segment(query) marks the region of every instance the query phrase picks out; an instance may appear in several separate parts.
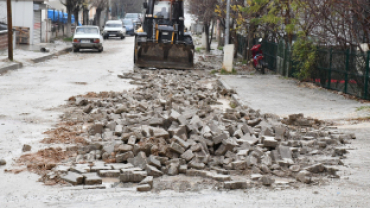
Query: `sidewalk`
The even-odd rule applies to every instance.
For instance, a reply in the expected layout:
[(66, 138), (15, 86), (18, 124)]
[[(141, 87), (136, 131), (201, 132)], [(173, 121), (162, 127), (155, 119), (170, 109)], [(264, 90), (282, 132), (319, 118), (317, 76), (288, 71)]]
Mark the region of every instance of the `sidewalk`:
[[(0, 73), (3, 73), (4, 69), (10, 68), (11, 69), (16, 69), (16, 67), (11, 67), (20, 63), (24, 66), (32, 65), (32, 64), (47, 60), (51, 58), (61, 52), (67, 49), (71, 48), (71, 43), (66, 43), (62, 41), (57, 41), (54, 43), (42, 43), (34, 45), (23, 45), (21, 44), (17, 45), (13, 52), (14, 62), (9, 62), (7, 58), (8, 56), (8, 50), (0, 51)], [(41, 52), (40, 49), (42, 48), (46, 48), (50, 50), (49, 52)]]
[(345, 97), (321, 88), (316, 88), (299, 87), (297, 81), (292, 79), (286, 79), (277, 75), (240, 75), (236, 76), (221, 76), (221, 79), (232, 88), (235, 89), (239, 97), (243, 104), (248, 106), (257, 110), (260, 109), (262, 113), (273, 113), (285, 118), (290, 114), (303, 113), (307, 116), (319, 119), (345, 119), (368, 118), (370, 117), (370, 112), (366, 107), (359, 111), (359, 107), (370, 106), (370, 103), (362, 103), (355, 100), (346, 99)]

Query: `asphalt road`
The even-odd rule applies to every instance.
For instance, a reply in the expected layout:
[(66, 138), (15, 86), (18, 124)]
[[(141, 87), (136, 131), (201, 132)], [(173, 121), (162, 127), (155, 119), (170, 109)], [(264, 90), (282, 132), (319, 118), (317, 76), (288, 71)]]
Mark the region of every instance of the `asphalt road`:
[(208, 190), (180, 193), (172, 191), (141, 193), (128, 189), (83, 190), (79, 187), (63, 188), (59, 186), (46, 186), (36, 181), (40, 176), (27, 172), (16, 174), (4, 173), (4, 169), (14, 168), (12, 160), (22, 154), (21, 149), (24, 143), (31, 144), (34, 152), (41, 147), (37, 142), (44, 138), (43, 132), (49, 129), (57, 123), (65, 102), (70, 96), (90, 92), (111, 91), (119, 91), (133, 87), (123, 80), (119, 79), (116, 75), (133, 69), (133, 37), (123, 40), (107, 40), (105, 44), (103, 53), (92, 52), (72, 53), (44, 63), (34, 65), (0, 76), (0, 158), (5, 158), (8, 163), (6, 167), (0, 167), (0, 207), (120, 207), (249, 207), (368, 207), (370, 200), (368, 196), (370, 192), (370, 165), (368, 161), (370, 157), (370, 147), (369, 143), (370, 131), (369, 125), (361, 125), (342, 127), (344, 131), (356, 132), (358, 138), (351, 146), (356, 151), (351, 151), (340, 174), (342, 179), (333, 181), (330, 185), (310, 187), (306, 186), (299, 189), (273, 190), (266, 188), (237, 191), (227, 191)]

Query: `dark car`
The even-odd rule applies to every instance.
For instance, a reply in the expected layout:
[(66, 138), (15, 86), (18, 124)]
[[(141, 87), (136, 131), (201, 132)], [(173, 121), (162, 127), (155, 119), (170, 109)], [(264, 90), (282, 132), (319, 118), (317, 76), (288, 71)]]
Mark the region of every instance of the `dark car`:
[(123, 25), (126, 29), (126, 34), (129, 35), (133, 36), (134, 34), (134, 23), (132, 19), (122, 19), (122, 23)]
[(7, 24), (1, 23), (0, 24), (0, 31), (8, 30), (7, 29)]

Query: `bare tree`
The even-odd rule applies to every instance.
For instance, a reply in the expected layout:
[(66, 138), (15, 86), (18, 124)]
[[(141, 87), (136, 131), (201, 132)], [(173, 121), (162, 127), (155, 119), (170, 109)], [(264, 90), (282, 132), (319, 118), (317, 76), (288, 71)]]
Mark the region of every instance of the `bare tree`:
[(68, 16), (67, 23), (67, 35), (68, 37), (72, 35), (71, 30), (71, 18), (74, 2), (76, 0), (60, 0), (61, 3), (66, 7)]
[(206, 51), (209, 52), (210, 50), (210, 44), (211, 40), (209, 39), (211, 22), (216, 18), (215, 9), (217, 2), (217, 0), (189, 0), (190, 9), (190, 13), (196, 17), (197, 17), (197, 19), (203, 23), (206, 37), (206, 43), (207, 41), (206, 47)]
[(100, 27), (101, 25), (100, 21), (101, 17), (101, 14), (103, 10), (107, 8), (109, 4), (107, 0), (92, 0), (92, 7), (93, 5), (96, 9), (96, 17), (95, 15), (96, 21), (96, 25)]
[(84, 0), (74, 0), (73, 3), (74, 3), (73, 6), (73, 11), (75, 19), (75, 24), (78, 25), (79, 13), (82, 8), (83, 10), (83, 6)]
[(88, 25), (89, 23), (89, 8), (90, 0), (83, 0), (82, 7), (83, 5), (82, 9), (83, 7), (83, 25)]
[(67, 9), (67, 13), (68, 17), (67, 22), (67, 36), (71, 36), (72, 35), (71, 32), (72, 13), (74, 13), (76, 24), (78, 24), (78, 13), (82, 7), (84, 2), (82, 1), (84, 0), (60, 0), (60, 1)]
[(142, 7), (144, 0), (134, 0), (136, 1), (128, 0), (113, 0), (111, 1), (112, 15), (114, 17), (120, 17), (122, 18), (125, 14), (126, 13), (137, 13), (142, 12)]

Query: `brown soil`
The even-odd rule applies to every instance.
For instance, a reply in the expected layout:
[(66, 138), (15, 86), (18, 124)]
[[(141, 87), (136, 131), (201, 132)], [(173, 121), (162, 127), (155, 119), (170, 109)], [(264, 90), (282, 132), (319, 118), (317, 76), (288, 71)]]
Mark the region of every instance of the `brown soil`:
[(49, 137), (42, 140), (41, 143), (48, 144), (88, 144), (84, 139), (83, 137), (79, 136), (82, 132), (78, 132), (71, 130), (71, 126), (73, 126), (77, 123), (69, 122), (61, 125), (61, 127), (60, 127), (43, 133), (48, 135)]
[(56, 165), (62, 161), (67, 159), (75, 155), (75, 152), (69, 151), (63, 151), (62, 148), (58, 147), (59, 148), (48, 148), (43, 150), (39, 150), (39, 151), (35, 153), (31, 153), (23, 155), (18, 159), (15, 161), (19, 164), (22, 164), (26, 166), (28, 171), (36, 173), (40, 175), (45, 174), (45, 171), (50, 170), (56, 166)]

